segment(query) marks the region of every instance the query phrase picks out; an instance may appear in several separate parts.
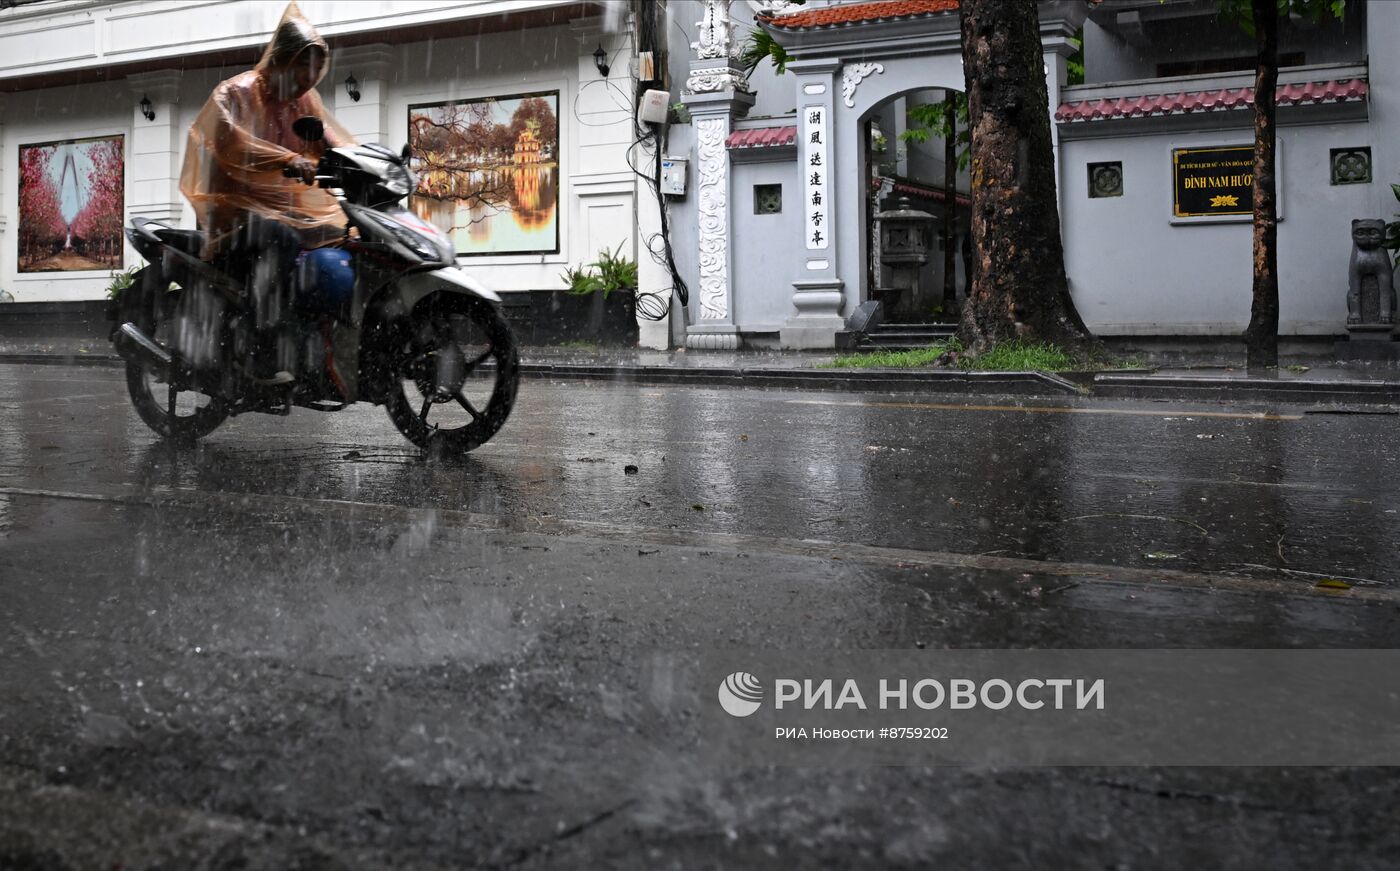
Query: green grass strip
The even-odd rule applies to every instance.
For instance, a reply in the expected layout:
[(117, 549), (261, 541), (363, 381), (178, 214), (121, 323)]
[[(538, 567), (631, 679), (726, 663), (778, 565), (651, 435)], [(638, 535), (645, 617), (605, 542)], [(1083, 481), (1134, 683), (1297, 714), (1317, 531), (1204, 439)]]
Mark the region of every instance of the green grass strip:
[(959, 360), (959, 366), (965, 370), (988, 371), (1037, 371), (1050, 372), (1070, 370), (1080, 367), (1075, 360), (1058, 347), (1044, 342), (1027, 342), (1019, 340), (1011, 340), (1000, 344), (975, 358)]
[(930, 366), (948, 350), (947, 345), (940, 344), (926, 348), (898, 351), (874, 351), (839, 356), (828, 363), (819, 364), (818, 368), (914, 368)]

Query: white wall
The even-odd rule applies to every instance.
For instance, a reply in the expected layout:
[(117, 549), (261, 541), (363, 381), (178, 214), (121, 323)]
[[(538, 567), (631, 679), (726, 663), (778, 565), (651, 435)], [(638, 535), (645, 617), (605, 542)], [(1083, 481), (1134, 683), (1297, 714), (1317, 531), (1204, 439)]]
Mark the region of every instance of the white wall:
[[(600, 30), (597, 24), (578, 28), (569, 25), (391, 46), (383, 80), (374, 94), (381, 99), (387, 144), (397, 149), (406, 141), (409, 104), (545, 90), (559, 90), (560, 167), (559, 253), (464, 258), (463, 263), (487, 284), (505, 291), (564, 287), (559, 277), (565, 264), (588, 262), (601, 250), (622, 244), (624, 253), (636, 257), (636, 180), (624, 157), (632, 138), (627, 72), (632, 43), (626, 32)], [(10, 290), (18, 301), (100, 299), (110, 279), (107, 272), (17, 274), (17, 154), (20, 145), (118, 133), (127, 136), (127, 204), (133, 204), (133, 141), (143, 122), (136, 113), (137, 95), (123, 78), (110, 82), (9, 94), (0, 111), (0, 214), (6, 218), (0, 231), (0, 287)], [(177, 114), (178, 167), (183, 158), (185, 132), (218, 81), (242, 71), (242, 67), (186, 71), (178, 85), (178, 103), (169, 109)], [(327, 107), (351, 105), (340, 91), (345, 72), (338, 66), (320, 88)], [(603, 80), (590, 57), (599, 42), (617, 59), (610, 78)], [(182, 225), (193, 226), (193, 212), (183, 203)], [(140, 264), (139, 256), (128, 247), (126, 265)], [(309, 16), (320, 4), (302, 3)], [(0, 34), (8, 32), (0, 18)]]
[[(1252, 143), (1252, 130), (1242, 127), (1230, 131), (1186, 132), (1126, 138), (1062, 140), (1061, 203), (1067, 270), (1078, 310), (1092, 331), (1102, 335), (1238, 335), (1248, 323), (1252, 290), (1252, 229), (1248, 217), (1237, 223), (1172, 224), (1171, 148)], [(1351, 218), (1380, 217), (1374, 210), (1374, 191), (1384, 180), (1370, 184), (1331, 186), (1328, 149), (1372, 145), (1373, 128), (1364, 123), (1280, 127), (1278, 136), (1280, 167), (1279, 199), (1283, 217), (1278, 227), (1281, 335), (1344, 334)], [(1088, 198), (1087, 163), (1122, 160), (1125, 192), (1121, 197)]]
[[(0, 78), (85, 69), (156, 60), (179, 55), (263, 46), (286, 5), (276, 0), (130, 0), (123, 2), (95, 2), (91, 0), (57, 0), (49, 4), (23, 6), (0, 12)], [(486, 17), (565, 5), (571, 0), (302, 0), (298, 6), (326, 38), (365, 32), (381, 32), (394, 27), (420, 26), (458, 19)]]
[[(21, 145), (123, 134), (130, 176), (130, 155), (133, 147), (132, 122), (134, 103), (123, 94), (119, 101), (112, 96), (125, 88), (76, 86), (8, 95), (0, 128), (0, 213), (5, 216), (4, 229), (0, 234), (0, 287), (9, 291), (17, 301), (68, 300), (101, 298), (110, 279), (108, 271), (56, 273), (18, 273), (18, 200), (19, 192), (18, 153)], [(135, 254), (127, 247), (126, 263), (134, 263)]]
[(1153, 75), (1153, 67), (1142, 58), (1139, 52), (1125, 42), (1117, 35), (1101, 27), (1093, 21), (1085, 21), (1083, 35), (1083, 59), (1085, 67), (1085, 81), (1090, 83), (1120, 81), (1144, 78)]

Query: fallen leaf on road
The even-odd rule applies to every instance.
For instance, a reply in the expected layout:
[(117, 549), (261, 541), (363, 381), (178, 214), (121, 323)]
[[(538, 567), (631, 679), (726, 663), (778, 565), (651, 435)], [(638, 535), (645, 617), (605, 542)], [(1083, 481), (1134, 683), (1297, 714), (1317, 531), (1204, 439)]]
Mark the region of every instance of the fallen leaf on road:
[(633, 475), (638, 474), (639, 470), (638, 466), (633, 464), (629, 464), (624, 467), (624, 474), (629, 475)]
[(1325, 578), (1318, 581), (1315, 586), (1319, 588), (1341, 590), (1350, 590), (1352, 585), (1340, 580), (1329, 578)]
[(696, 503), (691, 506), (692, 510), (697, 511), (704, 511), (704, 505)]

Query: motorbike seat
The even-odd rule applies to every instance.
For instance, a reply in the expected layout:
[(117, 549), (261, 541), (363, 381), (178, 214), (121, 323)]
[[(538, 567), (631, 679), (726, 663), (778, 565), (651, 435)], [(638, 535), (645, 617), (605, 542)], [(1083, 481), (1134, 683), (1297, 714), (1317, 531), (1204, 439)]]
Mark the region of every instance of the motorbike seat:
[(156, 228), (153, 232), (160, 240), (173, 248), (195, 257), (200, 257), (206, 243), (206, 235), (200, 231), (169, 228)]
[(131, 225), (138, 235), (149, 240), (153, 239), (194, 257), (200, 257), (206, 244), (206, 234), (200, 231), (180, 230), (169, 226), (163, 221), (137, 217), (131, 220)]

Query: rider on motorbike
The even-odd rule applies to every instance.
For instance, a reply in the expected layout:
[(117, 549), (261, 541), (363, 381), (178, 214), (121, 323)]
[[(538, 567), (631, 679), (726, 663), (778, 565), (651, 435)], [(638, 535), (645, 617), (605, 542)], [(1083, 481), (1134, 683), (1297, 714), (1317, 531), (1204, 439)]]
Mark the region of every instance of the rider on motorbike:
[[(268, 385), (293, 382), (292, 297), (296, 259), (303, 250), (332, 243), (344, 234), (345, 218), (335, 198), (325, 190), (311, 185), (319, 158), (325, 149), (354, 144), (354, 138), (328, 114), (315, 88), (328, 68), (329, 48), (292, 0), (255, 68), (218, 84), (189, 131), (180, 184), (209, 240), (202, 256), (243, 279), (255, 312), (257, 381)], [(307, 143), (293, 132), (293, 122), (308, 115), (324, 123), (324, 139)]]

